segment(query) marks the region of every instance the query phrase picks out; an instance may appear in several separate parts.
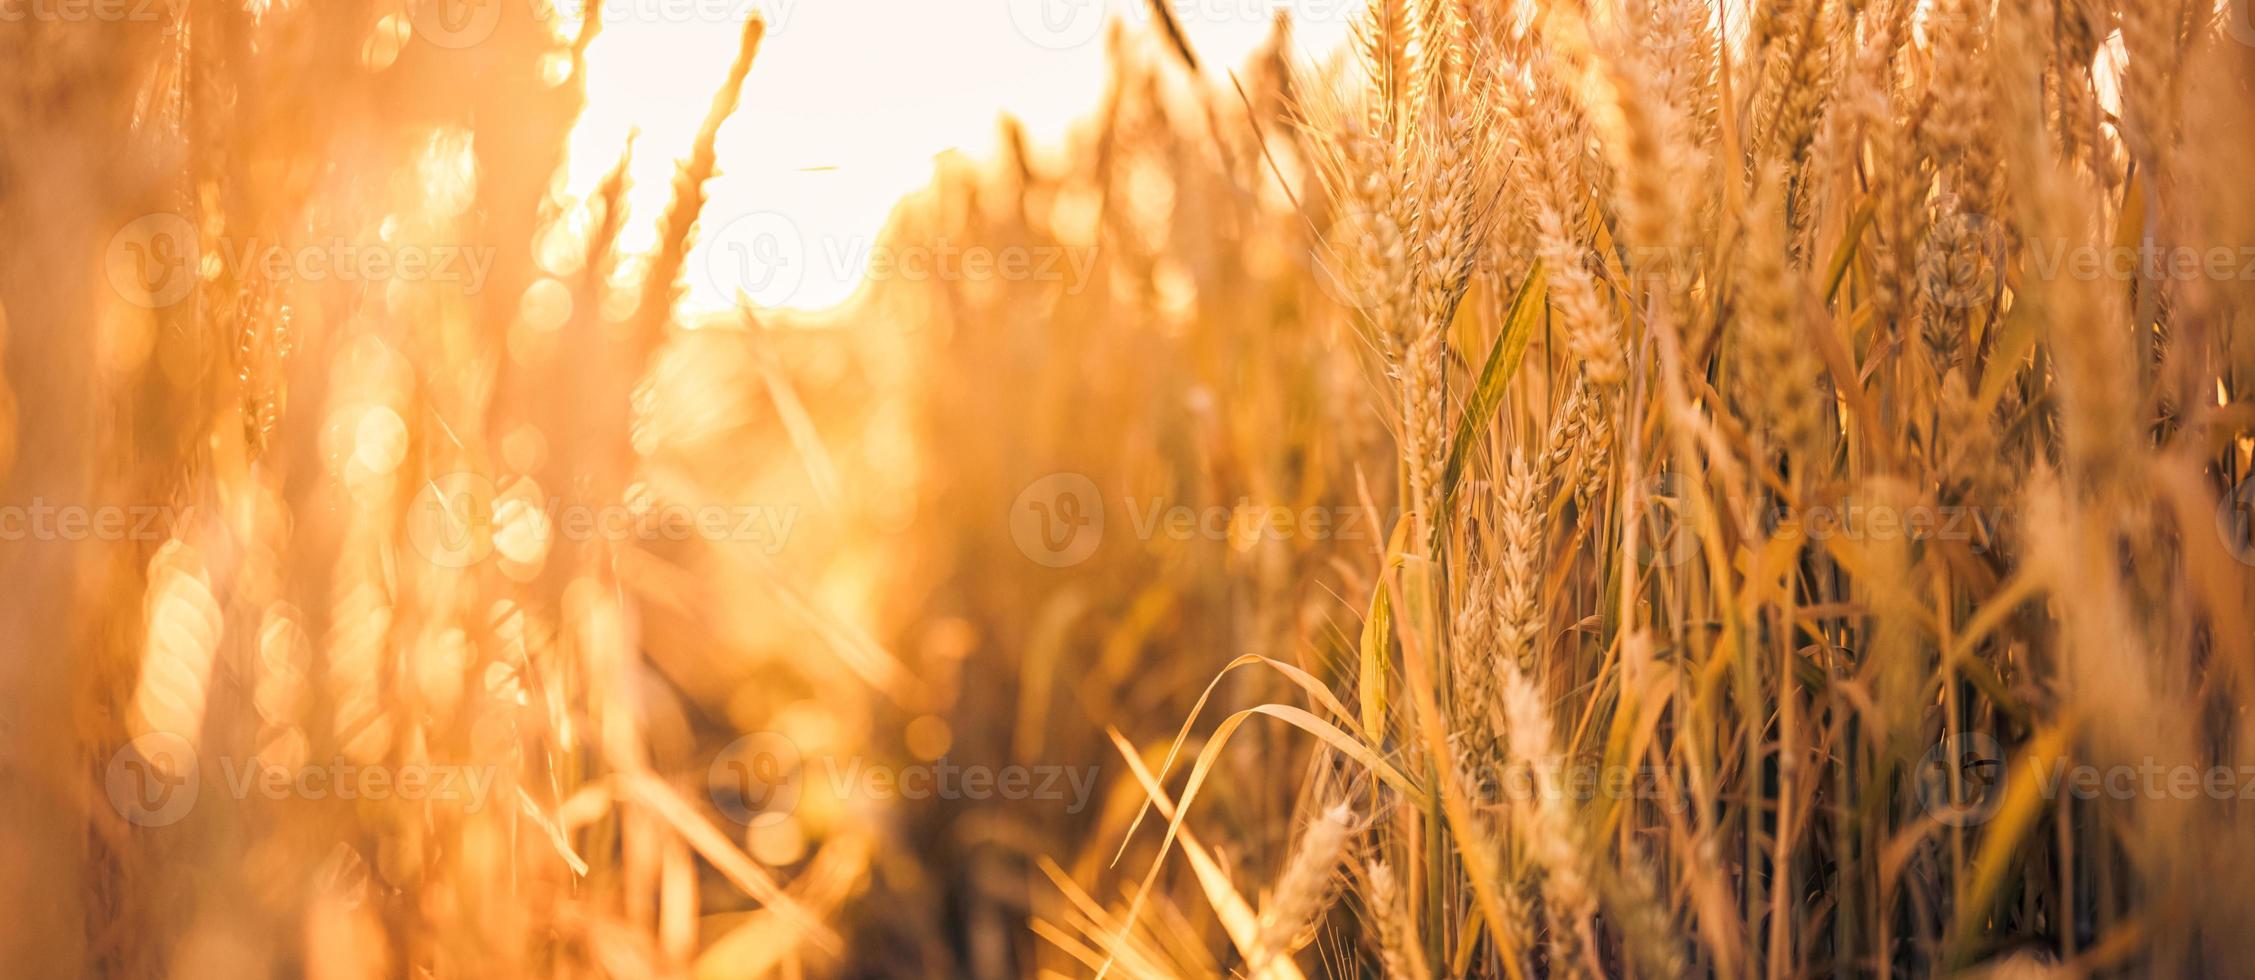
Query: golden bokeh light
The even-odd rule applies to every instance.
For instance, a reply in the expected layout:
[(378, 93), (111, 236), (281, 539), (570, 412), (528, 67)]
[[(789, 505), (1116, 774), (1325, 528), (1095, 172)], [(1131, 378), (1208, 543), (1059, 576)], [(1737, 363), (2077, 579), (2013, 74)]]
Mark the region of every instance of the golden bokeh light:
[(2229, 0), (0, 0), (0, 896), (0, 976), (166, 980), (1053, 978), (2125, 977), (2255, 976), (2255, 564), (2255, 135), (2255, 20)]

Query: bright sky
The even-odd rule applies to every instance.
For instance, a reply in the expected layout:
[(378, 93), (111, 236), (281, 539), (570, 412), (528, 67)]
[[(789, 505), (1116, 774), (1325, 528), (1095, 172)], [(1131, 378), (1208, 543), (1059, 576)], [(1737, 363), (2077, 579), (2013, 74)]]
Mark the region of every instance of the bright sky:
[[(952, 148), (986, 159), (994, 154), (1001, 113), (1017, 115), (1037, 141), (1055, 142), (1073, 120), (1096, 110), (1104, 79), (1104, 23), (1117, 16), (1139, 29), (1156, 30), (1145, 0), (585, 0), (603, 4), (605, 28), (589, 51), (590, 107), (573, 136), (570, 187), (585, 194), (615, 162), (630, 130), (639, 129), (626, 247), (639, 252), (653, 245), (672, 176), (734, 55), (743, 17), (755, 9), (768, 21), (769, 33), (745, 88), (743, 105), (719, 136), (720, 179), (712, 183), (698, 245), (687, 270), (690, 309), (729, 310), (740, 288), (760, 305), (814, 309), (837, 304), (854, 291), (870, 248), (894, 202), (931, 178), (934, 156)], [(1340, 43), (1361, 0), (1168, 0), (1209, 72), (1239, 65), (1266, 38), (1275, 9), (1293, 13), (1295, 46), (1311, 61)]]

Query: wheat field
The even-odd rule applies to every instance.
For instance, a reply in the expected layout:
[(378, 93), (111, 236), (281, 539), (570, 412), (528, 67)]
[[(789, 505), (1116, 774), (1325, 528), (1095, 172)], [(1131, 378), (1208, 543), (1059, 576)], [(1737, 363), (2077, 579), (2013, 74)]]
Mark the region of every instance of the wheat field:
[(1512, 977), (2238, 976), (2255, 968), (2255, 559), (2255, 20), (2239, 0), (1369, 0), (1341, 51), (1307, 57), (1286, 15), (1242, 64), (1202, 51), (1173, 3), (1124, 4), (1089, 53), (1107, 68), (1103, 96), (1061, 135), (1003, 122), (996, 154), (950, 153), (892, 213), (858, 292), (837, 308), (695, 311), (681, 299), (731, 233), (706, 208), (737, 176), (719, 147), (761, 56), (793, 40), (755, 15), (718, 26), (741, 43), (657, 209), (631, 207), (633, 141), (582, 191), (558, 179), (605, 15), (383, 0), (24, 3), (0, 15), (0, 610), (0, 974), (29, 977)]

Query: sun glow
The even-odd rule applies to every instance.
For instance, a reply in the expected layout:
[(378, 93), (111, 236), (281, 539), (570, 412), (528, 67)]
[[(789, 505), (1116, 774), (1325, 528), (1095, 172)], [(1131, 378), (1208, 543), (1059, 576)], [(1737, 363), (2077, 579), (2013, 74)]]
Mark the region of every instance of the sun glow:
[[(654, 247), (674, 168), (686, 153), (735, 52), (742, 18), (756, 12), (768, 23), (768, 34), (745, 86), (742, 105), (717, 137), (721, 176), (710, 184), (697, 242), (685, 271), (684, 309), (694, 314), (729, 311), (742, 297), (760, 306), (813, 310), (841, 304), (861, 285), (866, 261), (894, 204), (930, 179), (935, 156), (953, 149), (984, 158), (995, 150), (1001, 112), (1017, 117), (1036, 141), (1055, 141), (1098, 101), (1104, 81), (1104, 24), (1114, 20), (1153, 30), (1144, 0), (827, 0), (603, 0), (603, 30), (588, 50), (588, 106), (572, 136), (566, 186), (575, 197), (593, 192), (632, 135), (630, 217), (619, 245), (631, 255)], [(1294, 44), (1304, 58), (1335, 48), (1360, 0), (1182, 0), (1173, 7), (1210, 72), (1240, 63), (1265, 40), (1277, 9), (1292, 15)]]

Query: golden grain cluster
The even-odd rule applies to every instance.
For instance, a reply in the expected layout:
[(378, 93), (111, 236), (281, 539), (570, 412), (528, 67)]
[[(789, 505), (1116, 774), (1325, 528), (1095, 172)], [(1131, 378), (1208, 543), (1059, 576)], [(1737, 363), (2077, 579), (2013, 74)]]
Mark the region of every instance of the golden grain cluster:
[[(418, 5), (189, 2), (107, 23), (33, 16), (0, 25), (0, 884), (0, 972), (62, 977), (1384, 976), (2227, 976), (2254, 968), (2255, 701), (2255, 187), (2255, 30), (2242, 3), (2191, 0), (1372, 0), (1335, 58), (1298, 59), (1286, 19), (1247, 65), (1203, 58), (1167, 3), (1110, 32), (1105, 97), (1054, 146), (1005, 123), (1001, 160), (949, 157), (894, 213), (886, 243), (1008, 256), (1015, 273), (880, 277), (829, 314), (680, 312), (718, 152), (765, 36), (755, 18), (659, 214), (628, 208), (630, 146), (589, 194), (555, 180), (602, 19), (508, 18), (478, 46), (432, 46)], [(344, 276), (336, 243), (383, 253), (386, 272)]]

